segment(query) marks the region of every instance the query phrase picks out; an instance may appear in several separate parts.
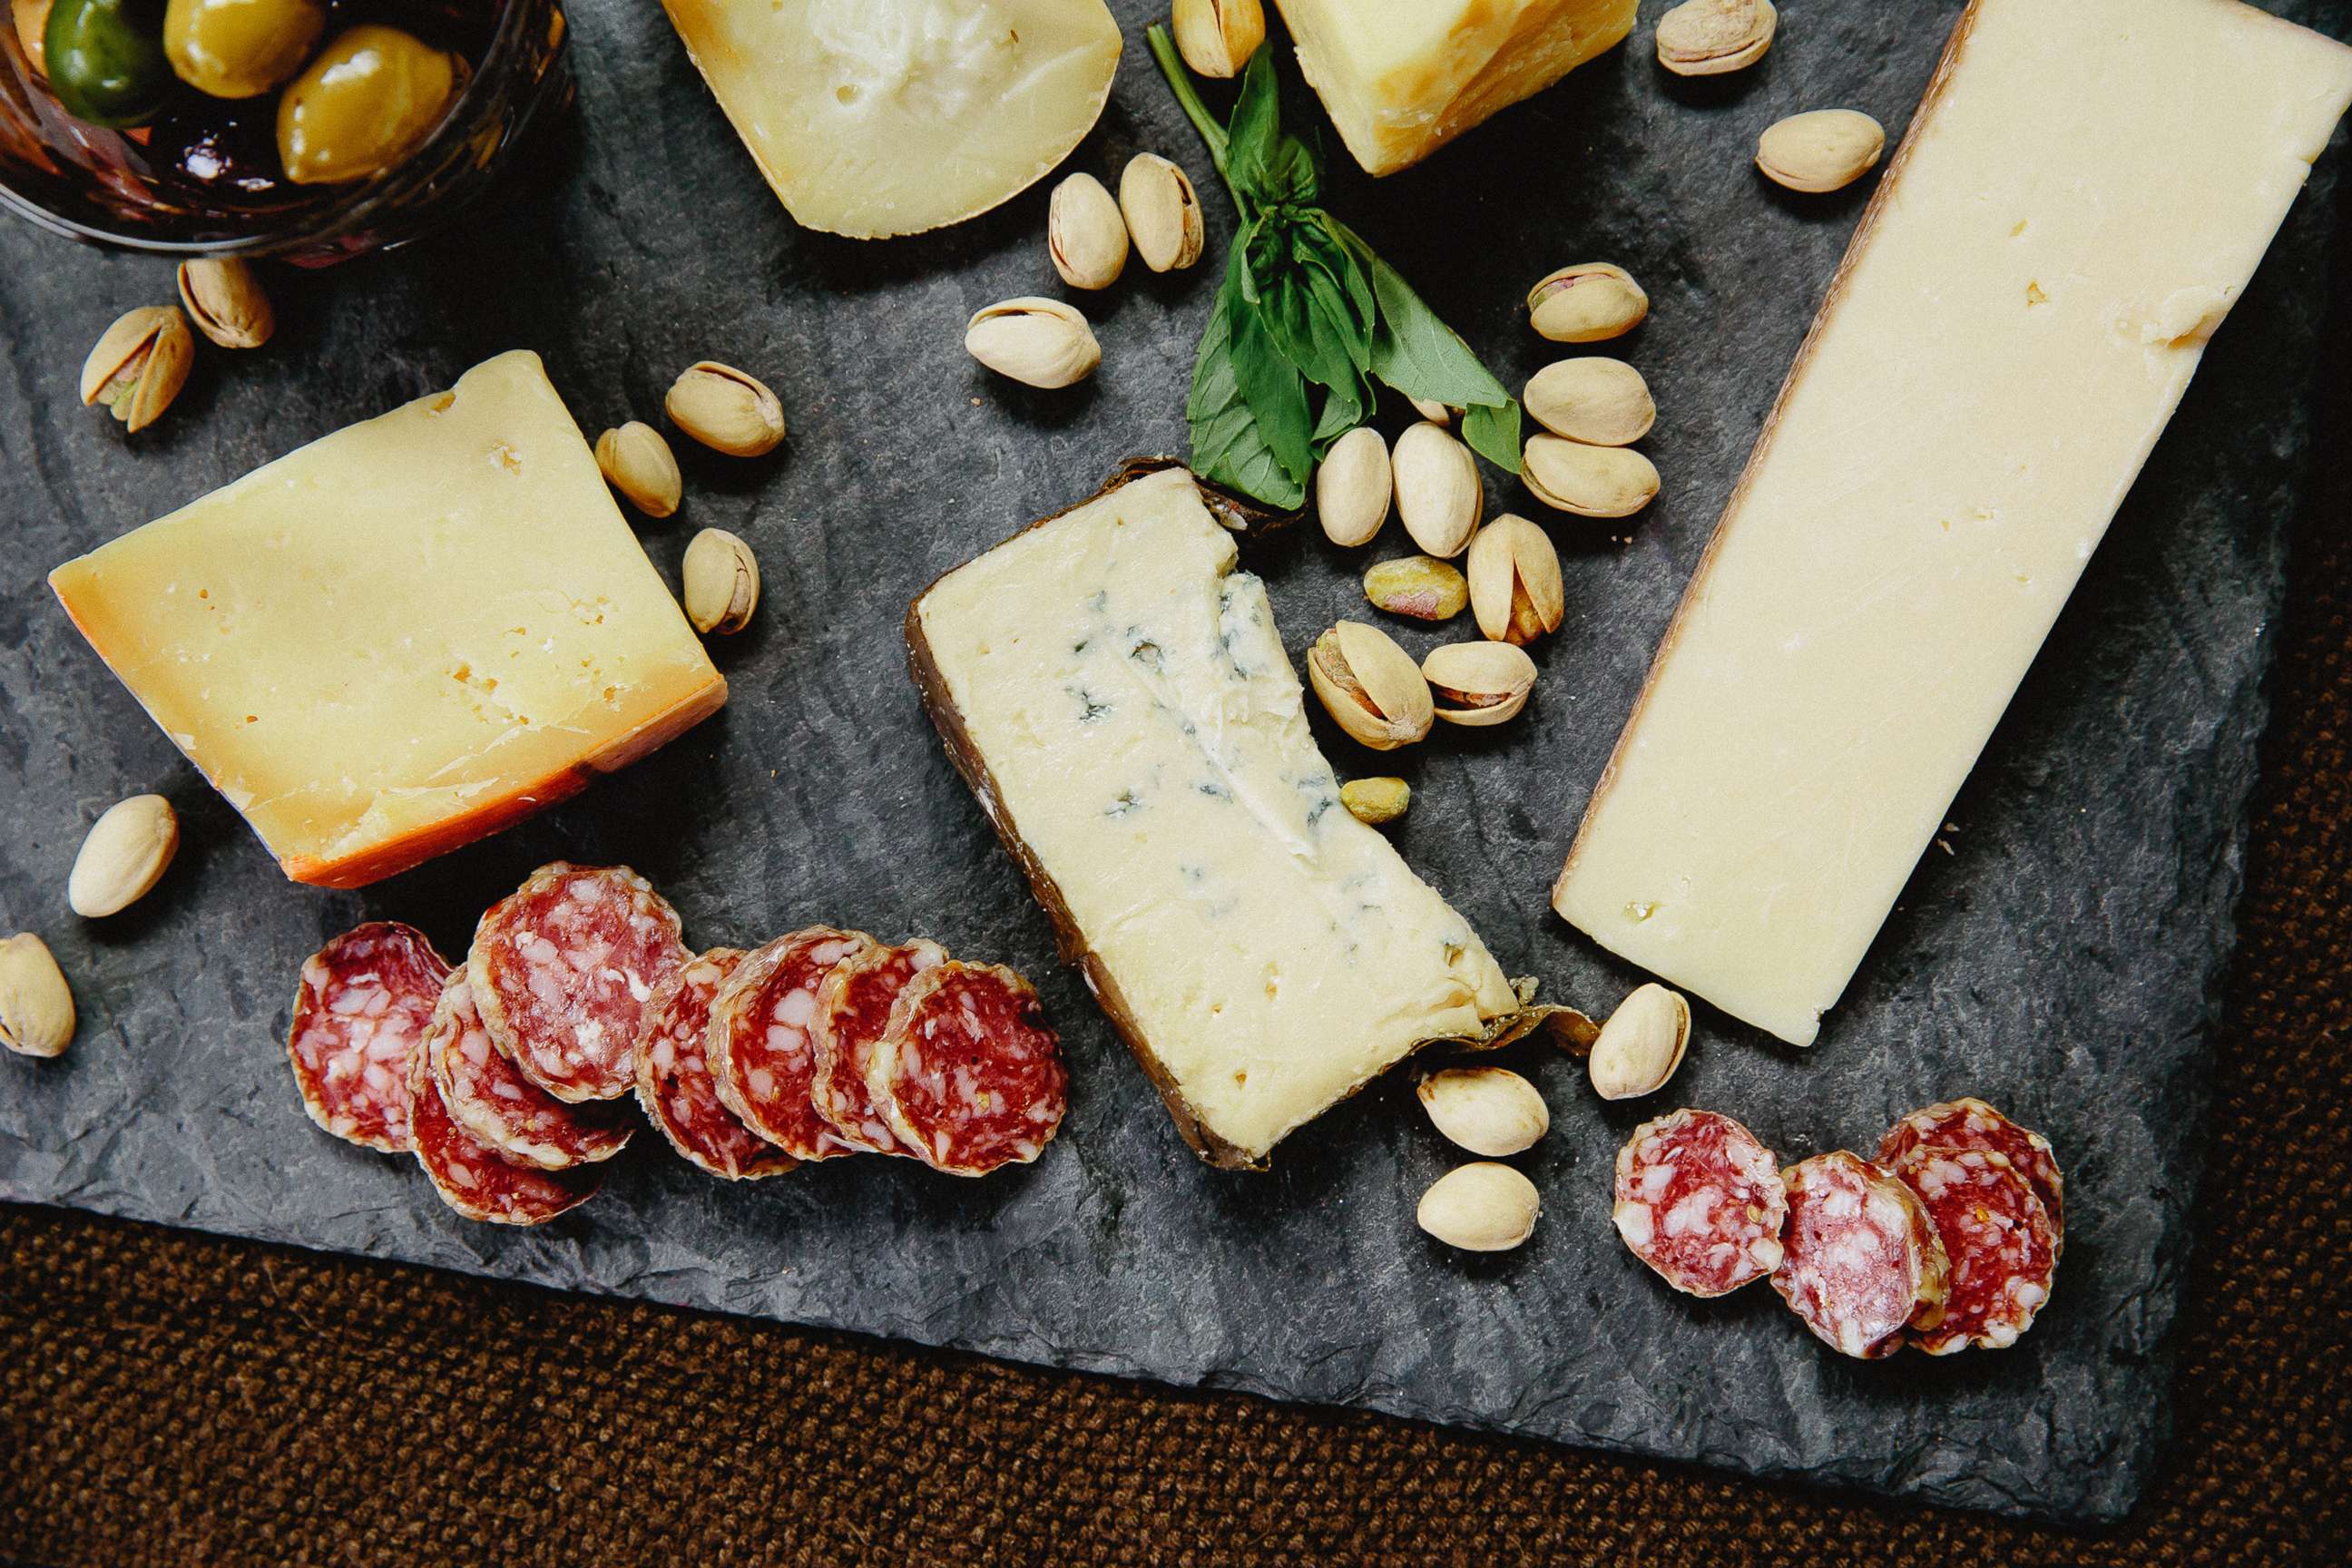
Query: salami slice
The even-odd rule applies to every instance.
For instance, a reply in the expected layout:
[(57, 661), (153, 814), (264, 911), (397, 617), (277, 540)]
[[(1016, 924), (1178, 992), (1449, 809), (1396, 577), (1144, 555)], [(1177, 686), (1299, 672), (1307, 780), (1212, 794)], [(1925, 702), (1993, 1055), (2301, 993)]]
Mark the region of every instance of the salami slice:
[(1876, 1163), (1895, 1171), (1913, 1150), (1929, 1146), (1954, 1149), (1980, 1149), (2000, 1153), (2031, 1184), (2045, 1208), (2053, 1235), (2054, 1253), (2063, 1254), (2063, 1180), (2050, 1142), (2041, 1134), (2020, 1126), (1980, 1099), (1967, 1098), (1927, 1107), (1908, 1115), (1889, 1131), (1879, 1147)]
[(337, 1138), (379, 1152), (403, 1153), (413, 1149), (410, 1069), (450, 967), (415, 928), (394, 922), (368, 922), (331, 940), (303, 963), (289, 1037), (289, 1056), (304, 1108), (316, 1124)]
[(558, 1100), (572, 1103), (614, 1099), (629, 1092), (635, 1081), (632, 1056), (644, 1005), (656, 986), (687, 961), (677, 914), (643, 879), (625, 868), (583, 868), (555, 861), (533, 873), (518, 891), (491, 908), (480, 920), (467, 964), (472, 994), (491, 1043), (534, 1084)]
[(1932, 1323), (1948, 1295), (1948, 1262), (1926, 1209), (1904, 1182), (1848, 1151), (1836, 1151), (1807, 1160), (1783, 1172), (1789, 1206), (1782, 1262), (1770, 1277), (1773, 1287), (1816, 1336), (1847, 1356), (1883, 1357), (1900, 1347), (1906, 1323)]
[(1616, 1166), (1613, 1220), (1628, 1247), (1675, 1289), (1702, 1298), (1719, 1296), (1769, 1274), (1782, 1260), (1781, 1231), (1788, 1214), (1788, 1195), (1775, 1156), (1743, 1124), (1725, 1115), (1685, 1109), (1639, 1128), (1621, 1151)]
[(614, 1107), (593, 1102), (575, 1107), (556, 1100), (526, 1079), (511, 1061), (493, 1049), (474, 1003), (465, 971), (451, 975), (444, 989), (424, 1047), (436, 1088), (446, 1110), (466, 1130), (510, 1158), (551, 1171), (611, 1159), (628, 1144), (633, 1130)]
[(410, 1081), (414, 1108), (415, 1153), (436, 1191), (452, 1209), (469, 1219), (510, 1226), (534, 1226), (548, 1223), (593, 1195), (603, 1183), (604, 1166), (593, 1163), (554, 1172), (510, 1161), (461, 1126), (448, 1111), (433, 1082), (425, 1051), (414, 1052)]
[(712, 1003), (745, 955), (739, 950), (721, 948), (701, 954), (661, 984), (646, 1005), (636, 1055), (636, 1095), (644, 1112), (682, 1157), (711, 1174), (729, 1180), (756, 1179), (792, 1170), (799, 1161), (755, 1135), (719, 1100), (706, 1053)]
[(1948, 1354), (1973, 1345), (1989, 1349), (2008, 1348), (2029, 1328), (2052, 1292), (2056, 1264), (2056, 1236), (2047, 1210), (2030, 1181), (2001, 1153), (1981, 1149), (1951, 1149), (1928, 1146), (1916, 1148), (1904, 1156), (1896, 1173), (1921, 1198), (1950, 1263), (1949, 1295), (1936, 1322), (1915, 1331), (1915, 1343), (1931, 1354)]
[(1006, 1163), (1033, 1162), (1055, 1134), (1066, 1107), (1068, 1079), (1055, 1032), (1045, 1023), (1034, 988), (1010, 969), (948, 961), (917, 974), (899, 994), (886, 1037), (874, 1047), (867, 1068), (867, 1091), (901, 1142), (933, 1169), (961, 1175), (982, 1175)]
[(815, 1062), (814, 1032), (819, 986), (836, 964), (875, 945), (869, 936), (826, 927), (810, 927), (776, 939), (746, 955), (714, 1001), (707, 1048), (712, 1080), (721, 1103), (757, 1135), (802, 1161), (815, 1161), (859, 1152), (817, 1112), (812, 1096)]
[(904, 1155), (911, 1152), (897, 1137), (867, 1090), (866, 1074), (874, 1048), (887, 1034), (895, 1001), (917, 974), (947, 961), (947, 952), (936, 943), (919, 939), (900, 947), (874, 946), (842, 961), (818, 987), (813, 1100), (819, 1114), (851, 1145), (872, 1152)]

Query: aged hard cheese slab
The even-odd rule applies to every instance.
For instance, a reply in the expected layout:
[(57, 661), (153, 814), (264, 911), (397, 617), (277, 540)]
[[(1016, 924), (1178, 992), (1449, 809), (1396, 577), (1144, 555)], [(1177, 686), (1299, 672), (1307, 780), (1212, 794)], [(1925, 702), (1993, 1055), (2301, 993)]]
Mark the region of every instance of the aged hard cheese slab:
[(1512, 988), (1475, 932), (1378, 835), (1339, 805), (1337, 779), (1317, 748), (1260, 580), (1237, 571), (1234, 540), (1211, 519), (1189, 474), (1172, 469), (1139, 479), (1029, 531), (940, 579), (910, 609), (907, 628), (917, 679), (953, 753), (1092, 985), (1196, 1149), (1217, 1164), (1258, 1164), (1282, 1138), (1430, 1039), (1485, 1036), (1519, 1011)]
[(2242, 289), (2352, 93), (2352, 50), (2231, 0), (1978, 0), (1963, 16), (1932, 88), (1858, 234), (1676, 615), (1553, 891), (1557, 910), (1607, 947), (1792, 1043), (1809, 1044), (1867, 950), (2187, 386), (2209, 337)]
[(1297, 42), (1300, 68), (1318, 90), (1349, 149), (1369, 173), (1385, 174), (1410, 165), (1501, 110), (1539, 91), (1625, 37), (1634, 21), (1636, 0), (1278, 0), (1279, 8)]
[(655, 748), (722, 705), (727, 687), (610, 498), (591, 452), (533, 353), (515, 351), (475, 367), (453, 389), (331, 435), (54, 571), (49, 581), (79, 630), (168, 735), (243, 815), (295, 880), (342, 887), (369, 882), (509, 824)]

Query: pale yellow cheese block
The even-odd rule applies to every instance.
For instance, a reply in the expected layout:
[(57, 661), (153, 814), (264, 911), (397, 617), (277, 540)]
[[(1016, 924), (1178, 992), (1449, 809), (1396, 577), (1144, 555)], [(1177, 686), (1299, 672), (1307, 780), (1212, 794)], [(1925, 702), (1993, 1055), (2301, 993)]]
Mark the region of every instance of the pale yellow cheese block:
[(515, 351), (476, 366), (452, 389), (329, 436), (51, 573), (49, 581), (76, 625), (164, 731), (251, 825), (294, 880), (344, 888), (369, 882), (509, 825), (654, 749), (722, 705), (727, 687), (612, 500), (587, 445), (533, 353)]
[(864, 239), (913, 234), (962, 220), (998, 205), (1050, 171), (1076, 146), (1099, 117), (1121, 54), (1121, 34), (1102, 0), (663, 0), (670, 19), (731, 123), (783, 205), (803, 226)]
[(1481, 1037), (1521, 1011), (1514, 990), (1469, 924), (1412, 871), (1384, 837), (1344, 810), (1333, 772), (1318, 749), (1261, 581), (1237, 570), (1234, 539), (1211, 518), (1190, 475), (1170, 469), (1036, 526), (942, 578), (915, 603), (908, 627), (918, 679), (952, 751), (1061, 930), (1066, 954), (1077, 961), (1197, 1150), (1221, 1165), (1258, 1164), (1282, 1138), (1431, 1039)]
[(1970, 7), (1852, 247), (1671, 626), (1553, 891), (1556, 910), (1611, 950), (1791, 1043), (1807, 1044), (1853, 976), (2180, 398), (2210, 336), (2242, 291), (2352, 94), (2352, 49), (2230, 0), (1979, 0)]
[(1280, 11), (1294, 37), (1302, 71), (1318, 90), (1349, 151), (1369, 173), (1384, 175), (1414, 163), (1456, 135), (1540, 90), (1627, 37), (1635, 18), (1636, 0), (1277, 0)]

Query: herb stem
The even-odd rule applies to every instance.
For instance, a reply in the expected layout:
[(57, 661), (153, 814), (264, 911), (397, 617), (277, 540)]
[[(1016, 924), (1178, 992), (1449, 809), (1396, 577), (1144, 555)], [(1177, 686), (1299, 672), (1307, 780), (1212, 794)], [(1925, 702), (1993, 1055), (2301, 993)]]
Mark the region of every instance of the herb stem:
[(1207, 145), (1221, 178), (1227, 178), (1226, 161), (1228, 138), (1225, 130), (1215, 121), (1197, 91), (1165, 26), (1156, 23), (1148, 27), (1147, 39), (1153, 57), (1179, 102)]

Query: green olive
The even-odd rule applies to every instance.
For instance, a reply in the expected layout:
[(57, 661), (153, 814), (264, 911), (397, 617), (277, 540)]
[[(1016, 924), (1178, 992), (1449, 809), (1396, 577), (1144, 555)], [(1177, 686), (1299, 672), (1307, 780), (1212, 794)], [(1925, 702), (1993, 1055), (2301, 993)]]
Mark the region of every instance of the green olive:
[(44, 63), (51, 89), (68, 112), (91, 124), (123, 129), (143, 123), (162, 107), (175, 81), (161, 43), (163, 0), (55, 0), (44, 36)]
[(37, 78), (45, 78), (45, 31), (52, 7), (52, 0), (13, 0), (13, 17), (16, 33), (27, 62)]
[(163, 34), (165, 51), (179, 79), (208, 96), (232, 100), (258, 96), (285, 82), (299, 71), (323, 31), (326, 15), (321, 0), (168, 0)]
[(278, 142), (284, 169), (290, 181), (305, 184), (341, 183), (362, 178), (394, 165), (427, 134), (465, 80), (464, 61), (394, 28), (372, 24), (354, 26), (334, 38), (285, 90), (278, 113)]

